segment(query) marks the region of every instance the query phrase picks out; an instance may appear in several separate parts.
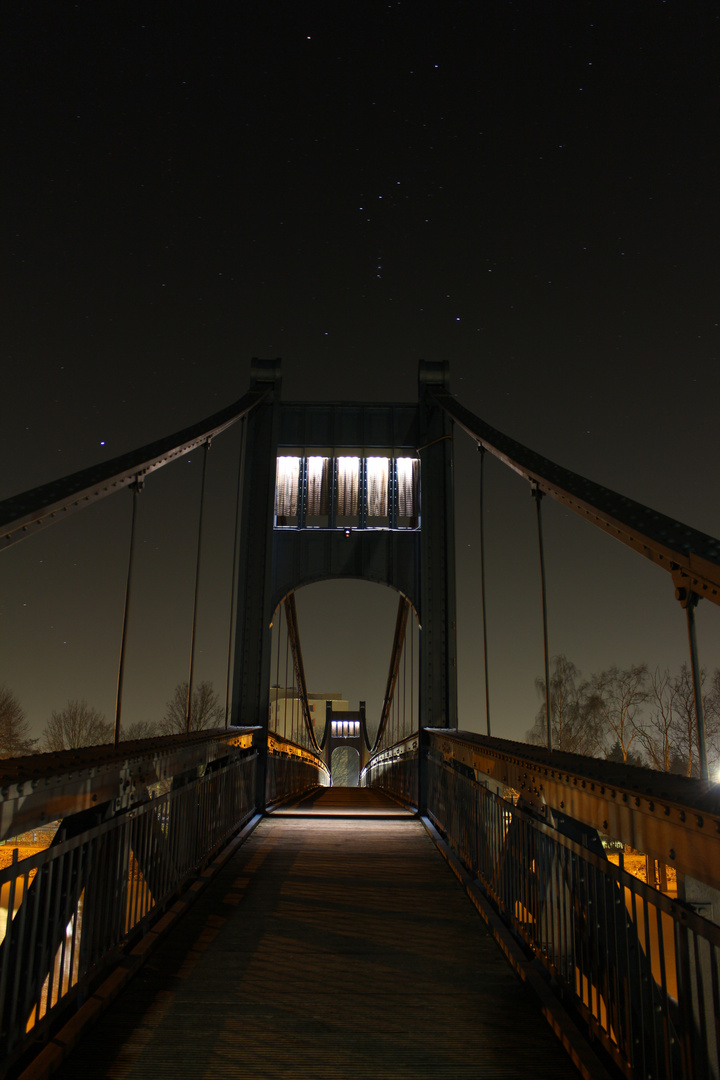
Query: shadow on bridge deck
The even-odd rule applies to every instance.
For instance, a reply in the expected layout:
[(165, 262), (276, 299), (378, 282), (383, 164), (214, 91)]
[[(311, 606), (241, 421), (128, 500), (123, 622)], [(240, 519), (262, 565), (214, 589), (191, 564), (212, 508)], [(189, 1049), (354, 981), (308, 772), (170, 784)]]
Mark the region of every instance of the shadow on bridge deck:
[(391, 818), (412, 819), (414, 814), (381, 791), (355, 787), (334, 787), (330, 788), (320, 788), (297, 801), (284, 804), (272, 812), (273, 817), (302, 816), (342, 817), (351, 818)]
[(518, 979), (420, 822), (378, 793), (356, 789), (325, 789), (320, 795), (264, 818), (67, 1062), (56, 1076), (100, 1078), (295, 1078), (521, 1078), (560, 1080), (579, 1076), (540, 1014), (536, 1001)]

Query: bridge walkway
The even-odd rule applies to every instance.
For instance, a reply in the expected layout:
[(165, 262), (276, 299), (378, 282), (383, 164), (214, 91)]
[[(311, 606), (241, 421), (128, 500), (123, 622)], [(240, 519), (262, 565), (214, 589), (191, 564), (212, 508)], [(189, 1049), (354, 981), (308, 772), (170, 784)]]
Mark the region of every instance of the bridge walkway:
[(57, 1077), (210, 1080), (223, 1077), (280, 1078), (519, 1078), (566, 1080), (579, 1077), (526, 987), (520, 982), (421, 823), (379, 792), (354, 789), (324, 789), (320, 795), (272, 814), (259, 824), (104, 1016), (65, 1062)]

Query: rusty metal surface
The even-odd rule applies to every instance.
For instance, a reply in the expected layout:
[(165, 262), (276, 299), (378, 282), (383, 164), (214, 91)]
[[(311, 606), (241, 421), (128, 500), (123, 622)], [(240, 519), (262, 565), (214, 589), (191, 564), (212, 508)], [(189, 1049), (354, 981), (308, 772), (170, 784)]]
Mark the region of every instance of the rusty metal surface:
[(250, 751), (262, 728), (228, 728), (122, 743), (117, 748), (111, 744), (37, 755), (0, 761), (0, 840), (112, 800), (118, 808), (127, 808), (147, 798), (147, 787), (156, 782), (187, 774), (201, 775), (208, 765), (230, 755)]
[(251, 411), (267, 395), (267, 390), (252, 390), (227, 408), (192, 426), (126, 454), (9, 498), (0, 503), (0, 548), (6, 547), (125, 487), (176, 459), (185, 455), (219, 434)]
[(720, 541), (560, 466), (501, 433), (463, 407), (451, 394), (440, 388), (433, 388), (432, 393), (437, 402), (467, 434), (496, 457), (543, 492), (672, 574), (676, 588), (685, 588), (720, 605)]
[(268, 733), (268, 753), (298, 758), (316, 767), (326, 776), (330, 776), (329, 769), (321, 755), (275, 733)]
[(430, 751), (447, 762), (453, 761), (473, 771), (477, 779), (486, 779), (517, 790), (523, 799), (542, 813), (546, 805), (641, 851), (714, 888), (720, 888), (720, 785), (652, 770), (530, 746), (468, 732), (429, 729)]

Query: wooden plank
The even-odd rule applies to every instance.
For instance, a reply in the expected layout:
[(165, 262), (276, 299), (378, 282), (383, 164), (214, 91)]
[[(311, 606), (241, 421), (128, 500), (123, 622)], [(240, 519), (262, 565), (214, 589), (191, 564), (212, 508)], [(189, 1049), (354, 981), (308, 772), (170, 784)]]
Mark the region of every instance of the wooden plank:
[(387, 817), (397, 806), (378, 794), (327, 789), (328, 816), (320, 816), (322, 798), (304, 815), (300, 809), (263, 821), (110, 1010), (65, 1063), (58, 1077), (178, 1079), (337, 1077), (479, 1078), (532, 1076), (536, 1080), (574, 1080), (579, 1076), (541, 1015), (536, 1000), (516, 977), (494, 940), (420, 823), (409, 816)]

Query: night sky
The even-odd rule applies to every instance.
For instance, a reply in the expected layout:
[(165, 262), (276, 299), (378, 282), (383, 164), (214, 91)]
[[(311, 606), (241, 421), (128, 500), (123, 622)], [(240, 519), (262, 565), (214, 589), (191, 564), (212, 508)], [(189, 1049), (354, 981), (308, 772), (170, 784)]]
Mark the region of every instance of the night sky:
[[(245, 393), (252, 356), (283, 357), (283, 399), (415, 401), (418, 358), (450, 361), (452, 390), (475, 414), (554, 461), (714, 535), (720, 535), (719, 125), (720, 21), (715, 3), (565, 0), (513, 2), (173, 2), (133, 3), (6, 0), (0, 12), (3, 91), (0, 346), (3, 354), (0, 499), (144, 444), (209, 415)], [(15, 690), (38, 734), (51, 710), (77, 696), (113, 716), (131, 499), (126, 492), (2, 554), (0, 598), (0, 680)], [(551, 652), (566, 652), (587, 675), (616, 662), (679, 665), (687, 656), (684, 616), (665, 573), (545, 500)], [(130, 630), (125, 719), (155, 719), (187, 670), (201, 458), (195, 455), (150, 478), (141, 500), (138, 574)], [(491, 460), (487, 466), (487, 566), (493, 732), (522, 738), (539, 706), (532, 682), (543, 666), (534, 507), (526, 484)], [(309, 687), (367, 700), (371, 718), (380, 712), (397, 598), (381, 586), (332, 583), (297, 594)], [(213, 445), (196, 674), (224, 693), (238, 432), (234, 430)], [(478, 606), (478, 454), (461, 432), (456, 445), (461, 727), (483, 729), (484, 703)], [(720, 664), (720, 614), (705, 601), (698, 613), (701, 659), (710, 669)]]

